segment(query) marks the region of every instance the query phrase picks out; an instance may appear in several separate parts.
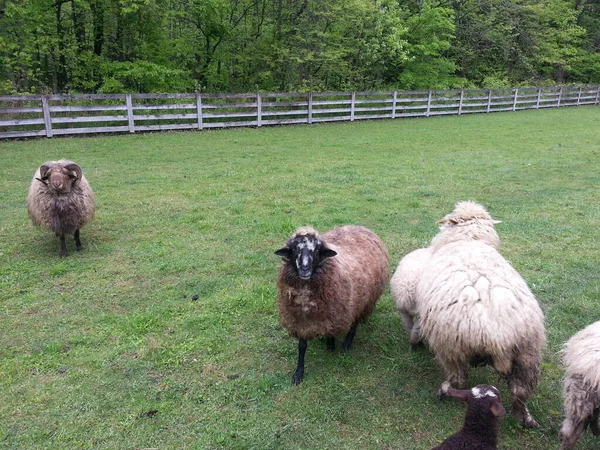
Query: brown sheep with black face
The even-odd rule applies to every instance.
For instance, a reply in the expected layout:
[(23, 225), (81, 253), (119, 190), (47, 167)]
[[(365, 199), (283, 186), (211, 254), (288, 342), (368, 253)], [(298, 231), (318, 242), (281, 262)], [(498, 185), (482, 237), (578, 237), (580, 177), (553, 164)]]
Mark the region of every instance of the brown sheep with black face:
[(304, 370), (304, 358), (308, 340), (320, 337), (326, 337), (328, 350), (333, 351), (335, 347), (335, 336), (348, 331), (343, 344), (344, 349), (350, 349), (358, 323), (372, 313), (389, 280), (389, 265), (388, 256), (382, 241), (371, 231), (361, 226), (344, 226), (335, 228), (322, 236), (313, 228), (305, 227), (298, 229), (286, 243), (284, 247), (274, 252), (284, 260), (280, 268), (278, 280), (278, 307), (281, 324), (288, 330), (289, 335), (299, 340), (298, 365), (291, 381), (296, 385), (302, 382)]
[(77, 250), (81, 251), (80, 229), (93, 218), (96, 206), (94, 194), (79, 165), (72, 161), (60, 160), (43, 163), (37, 170), (32, 180), (27, 200), (28, 212), (33, 223), (54, 232), (60, 239), (61, 245), (59, 256), (64, 257), (68, 255), (65, 240), (65, 235), (70, 234), (74, 236)]

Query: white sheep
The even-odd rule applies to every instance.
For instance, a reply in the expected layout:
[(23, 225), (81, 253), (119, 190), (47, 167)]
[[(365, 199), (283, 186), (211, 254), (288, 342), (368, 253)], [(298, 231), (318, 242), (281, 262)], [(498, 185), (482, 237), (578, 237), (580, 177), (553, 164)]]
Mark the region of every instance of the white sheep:
[(73, 234), (78, 252), (82, 249), (80, 238), (80, 229), (93, 218), (96, 206), (94, 194), (79, 165), (71, 161), (61, 160), (47, 162), (41, 165), (35, 173), (31, 183), (27, 200), (28, 212), (33, 223), (41, 226), (53, 232), (60, 238), (61, 245), (59, 256), (64, 257), (68, 255), (65, 240), (65, 234)]
[(573, 449), (582, 433), (588, 425), (595, 436), (600, 436), (600, 320), (588, 326), (574, 335), (565, 345), (562, 354), (562, 360), (566, 372), (563, 384), (563, 391), (565, 418), (560, 429), (561, 450), (569, 450)]
[(297, 230), (281, 249), (274, 253), (282, 258), (277, 284), (278, 290), (278, 309), (281, 324), (288, 330), (289, 335), (299, 340), (298, 351), (298, 363), (292, 379), (293, 384), (302, 383), (304, 371), (304, 358), (308, 341), (317, 337), (325, 337), (329, 351), (335, 350), (335, 336), (343, 332), (347, 332), (343, 345), (344, 350), (350, 349), (358, 324), (372, 313), (389, 280), (389, 265), (388, 256), (382, 241), (371, 231), (361, 226), (344, 226), (335, 228), (322, 236), (311, 227), (303, 227)]
[(440, 233), (433, 239), (430, 247), (431, 255), (417, 283), (416, 300), (422, 336), (428, 342), (451, 387), (463, 388), (466, 384), (469, 364), (489, 363), (508, 382), (513, 413), (525, 427), (537, 427), (538, 423), (531, 417), (526, 404), (538, 382), (543, 349), (545, 345), (544, 316), (539, 304), (521, 276), (498, 252), (499, 238), (494, 228), (495, 222), (484, 207), (476, 203), (467, 201), (457, 203), (454, 211), (439, 221)]
[(390, 281), (390, 290), (396, 306), (402, 318), (402, 322), (405, 330), (408, 333), (411, 345), (415, 348), (421, 341), (420, 323), (418, 319), (418, 309), (416, 299), (416, 287), (422, 271), (425, 269), (431, 254), (430, 248), (421, 248), (413, 251), (403, 257)]

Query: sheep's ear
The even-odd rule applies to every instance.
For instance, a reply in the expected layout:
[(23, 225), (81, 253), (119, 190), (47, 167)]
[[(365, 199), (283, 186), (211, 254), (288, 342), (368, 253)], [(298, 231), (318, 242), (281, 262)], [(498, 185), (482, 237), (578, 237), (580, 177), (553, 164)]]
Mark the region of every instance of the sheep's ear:
[(291, 249), (287, 248), (289, 247), (284, 247), (280, 249), (279, 248), (276, 252), (275, 250), (275, 255), (279, 256), (286, 262), (290, 260), (292, 255), (291, 254)]
[(79, 181), (82, 177), (82, 170), (80, 166), (76, 163), (70, 161), (66, 161), (63, 165), (63, 166), (68, 172), (73, 173), (75, 177), (74, 182)]
[(458, 217), (454, 216), (447, 216), (437, 221), (439, 222), (436, 222), (440, 225), (447, 224), (451, 226), (454, 226), (462, 222), (463, 220)]
[(48, 170), (55, 164), (51, 162), (47, 162), (43, 164), (42, 164), (39, 169), (40, 173), (40, 178), (45, 178), (48, 171)]
[(490, 405), (490, 410), (494, 416), (494, 417), (499, 418), (503, 417), (505, 415), (506, 411), (505, 409), (499, 401), (495, 401)]
[(471, 394), (471, 390), (460, 390), (449, 387), (447, 391), (447, 394), (452, 397), (460, 399), (464, 401), (466, 401), (470, 398)]
[(338, 253), (329, 248), (324, 246), (325, 247), (322, 247), (319, 253), (322, 259), (324, 259), (336, 256), (337, 254)]

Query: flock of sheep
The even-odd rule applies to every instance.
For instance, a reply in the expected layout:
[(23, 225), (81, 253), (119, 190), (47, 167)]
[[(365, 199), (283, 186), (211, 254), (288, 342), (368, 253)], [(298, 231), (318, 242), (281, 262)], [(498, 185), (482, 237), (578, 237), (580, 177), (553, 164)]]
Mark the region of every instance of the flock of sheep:
[[(390, 281), (388, 257), (384, 244), (375, 233), (361, 226), (337, 227), (322, 235), (310, 227), (299, 228), (275, 254), (282, 258), (277, 282), (279, 321), (298, 342), (298, 362), (292, 378), (294, 384), (302, 383), (304, 373), (304, 360), (308, 341), (320, 337), (325, 338), (328, 350), (335, 351), (335, 337), (346, 332), (342, 347), (346, 350), (351, 347), (358, 325), (371, 314), (389, 281), (393, 297), (411, 344), (416, 347), (422, 342), (427, 342), (446, 377), (438, 391), (438, 397), (449, 396), (466, 401), (467, 411), (462, 430), (444, 441), (437, 449), (497, 449), (497, 422), (505, 413), (498, 390), (494, 386), (480, 385), (466, 390), (469, 365), (489, 364), (506, 380), (511, 398), (511, 411), (524, 427), (533, 428), (539, 425), (529, 412), (526, 403), (538, 383), (545, 340), (544, 316), (539, 304), (523, 279), (498, 250), (500, 239), (494, 227), (496, 223), (484, 207), (474, 202), (458, 202), (454, 210), (439, 221), (440, 230), (427, 248), (416, 250), (403, 257)], [(34, 174), (27, 201), (29, 214), (33, 222), (55, 233), (60, 239), (59, 257), (67, 256), (66, 235), (74, 235), (77, 250), (81, 250), (80, 229), (93, 218), (95, 207), (94, 194), (79, 165), (71, 161), (45, 162)], [(561, 450), (573, 449), (581, 434), (588, 426), (595, 435), (600, 435), (600, 321), (575, 334), (565, 345), (562, 356), (566, 373), (563, 392), (565, 417), (560, 430)]]

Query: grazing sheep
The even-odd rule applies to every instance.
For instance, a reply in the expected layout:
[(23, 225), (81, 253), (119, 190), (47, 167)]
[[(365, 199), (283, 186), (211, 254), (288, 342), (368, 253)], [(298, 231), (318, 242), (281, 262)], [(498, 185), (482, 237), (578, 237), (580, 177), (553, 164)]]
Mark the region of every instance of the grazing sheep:
[(431, 252), (429, 248), (421, 248), (413, 251), (402, 258), (390, 282), (391, 293), (397, 308), (402, 318), (402, 322), (405, 330), (408, 334), (413, 348), (417, 347), (421, 340), (420, 323), (418, 319), (418, 309), (416, 301), (416, 286), (422, 271), (425, 267), (430, 257)]
[[(507, 380), (511, 397), (512, 412), (526, 428), (538, 427), (538, 423), (531, 417), (526, 404), (538, 382), (543, 349), (545, 345), (544, 316), (539, 304), (521, 276), (498, 252), (499, 239), (494, 227), (495, 222), (481, 204), (466, 201), (457, 203), (454, 211), (440, 221), (440, 233), (433, 239), (430, 247), (431, 257), (417, 284), (416, 299), (423, 338), (427, 340), (450, 385), (459, 388), (466, 386), (469, 365), (488, 364)], [(445, 393), (440, 389), (440, 397)]]
[(495, 387), (487, 385), (479, 385), (469, 390), (456, 390), (445, 384), (445, 394), (465, 401), (467, 405), (467, 411), (462, 429), (457, 433), (449, 437), (432, 450), (497, 450), (498, 420), (506, 414), (501, 402), (500, 394)]
[(304, 227), (297, 230), (281, 249), (274, 253), (283, 258), (277, 282), (278, 292), (278, 307), (281, 324), (288, 330), (290, 336), (298, 339), (298, 363), (292, 379), (294, 385), (302, 382), (304, 370), (304, 358), (308, 341), (317, 337), (325, 337), (329, 351), (335, 350), (335, 336), (348, 330), (343, 345), (344, 350), (350, 349), (358, 323), (371, 314), (389, 279), (389, 263), (387, 253), (382, 242), (372, 231), (360, 226), (344, 226), (335, 228), (322, 236), (311, 227)]
[(56, 162), (52, 161), (42, 164), (35, 174), (31, 183), (27, 201), (29, 215), (34, 224), (39, 225), (55, 233), (60, 238), (61, 246), (59, 253), (60, 258), (68, 255), (65, 240), (65, 234), (73, 234), (78, 252), (82, 249), (80, 238), (80, 228), (93, 218), (96, 206), (94, 194), (79, 165), (71, 161), (61, 160)]
[(600, 320), (588, 326), (574, 335), (564, 346), (562, 358), (566, 373), (563, 388), (565, 418), (560, 429), (561, 450), (568, 450), (573, 449), (583, 431), (589, 425), (594, 436), (600, 436)]

